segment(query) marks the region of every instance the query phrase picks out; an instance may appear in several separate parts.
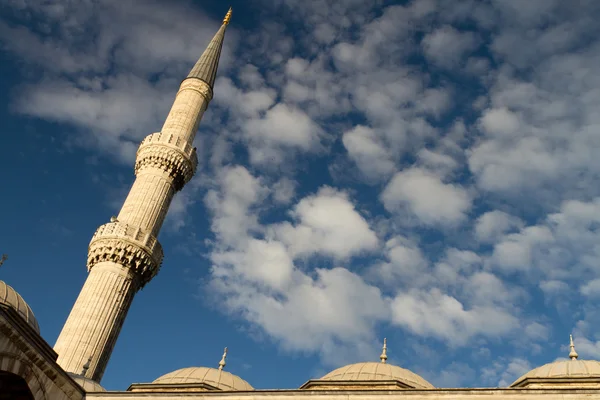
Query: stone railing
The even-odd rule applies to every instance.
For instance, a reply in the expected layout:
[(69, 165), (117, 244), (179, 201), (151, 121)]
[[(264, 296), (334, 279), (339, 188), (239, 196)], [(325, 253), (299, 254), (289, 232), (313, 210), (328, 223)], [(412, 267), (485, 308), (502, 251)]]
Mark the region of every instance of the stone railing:
[(152, 143), (165, 145), (169, 145), (179, 150), (189, 157), (191, 157), (193, 150), (192, 145), (181, 137), (177, 135), (169, 134), (164, 134), (161, 132), (156, 132), (145, 137), (142, 141), (140, 147), (148, 145)]

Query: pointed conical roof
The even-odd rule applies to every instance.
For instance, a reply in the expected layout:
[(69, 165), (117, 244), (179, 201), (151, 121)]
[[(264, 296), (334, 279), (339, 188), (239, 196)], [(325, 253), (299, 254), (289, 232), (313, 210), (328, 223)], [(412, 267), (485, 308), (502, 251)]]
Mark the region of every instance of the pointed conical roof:
[(223, 42), (226, 29), (230, 19), (232, 10), (230, 8), (225, 17), (222, 25), (213, 38), (204, 52), (188, 75), (188, 78), (197, 78), (202, 80), (212, 88), (215, 80)]

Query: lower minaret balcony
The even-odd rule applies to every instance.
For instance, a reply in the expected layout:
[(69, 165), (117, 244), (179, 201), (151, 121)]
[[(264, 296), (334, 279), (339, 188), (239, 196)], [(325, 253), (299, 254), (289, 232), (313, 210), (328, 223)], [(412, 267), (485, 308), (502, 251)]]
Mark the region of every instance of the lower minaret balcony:
[(177, 135), (165, 134), (159, 132), (147, 136), (141, 143), (138, 149), (136, 159), (135, 170), (136, 174), (142, 169), (146, 167), (152, 167), (159, 168), (167, 172), (173, 177), (175, 189), (178, 191), (192, 178), (195, 173), (198, 161), (197, 158), (196, 149)]
[(116, 221), (99, 226), (89, 245), (87, 265), (89, 271), (97, 264), (103, 262), (113, 262), (132, 269), (140, 279), (140, 288), (152, 279), (158, 272), (164, 256), (162, 247), (156, 238), (150, 233), (143, 231), (139, 227)]

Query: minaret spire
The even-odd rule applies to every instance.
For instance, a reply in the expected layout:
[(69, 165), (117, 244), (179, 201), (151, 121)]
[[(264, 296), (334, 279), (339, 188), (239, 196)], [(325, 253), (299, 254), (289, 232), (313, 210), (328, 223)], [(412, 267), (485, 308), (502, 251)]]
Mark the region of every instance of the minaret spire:
[(224, 38), (225, 32), (231, 18), (232, 8), (230, 8), (223, 20), (222, 25), (215, 35), (202, 55), (188, 75), (188, 78), (197, 78), (202, 80), (209, 85), (212, 90), (216, 76), (219, 61)]
[(181, 84), (172, 107), (160, 132), (152, 133), (143, 140), (137, 152), (135, 167), (135, 180), (119, 214), (97, 229), (89, 245), (87, 265), (89, 274), (54, 347), (58, 355), (57, 363), (66, 371), (76, 373), (82, 371), (85, 377), (100, 382), (135, 294), (157, 274), (163, 259), (163, 250), (157, 238), (173, 197), (194, 175), (197, 164), (197, 155), (193, 143), (200, 121), (213, 96), (212, 88), (216, 74), (225, 31), (231, 16), (231, 8), (225, 17), (222, 25), (188, 76)]

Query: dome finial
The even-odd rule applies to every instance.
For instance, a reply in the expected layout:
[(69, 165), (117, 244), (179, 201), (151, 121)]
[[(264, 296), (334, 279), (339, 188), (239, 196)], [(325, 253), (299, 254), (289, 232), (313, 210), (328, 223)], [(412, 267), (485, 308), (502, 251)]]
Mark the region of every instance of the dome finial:
[(92, 361), (92, 357), (90, 356), (85, 364), (83, 365), (81, 375), (82, 376), (86, 377), (85, 376), (90, 367), (91, 361)]
[(232, 7), (230, 7), (223, 20), (223, 25), (228, 25), (230, 21), (232, 12)]
[(387, 340), (385, 337), (384, 339), (382, 352), (380, 356), (381, 363), (386, 363), (388, 357), (387, 356)]
[(226, 346), (224, 349), (224, 352), (221, 361), (220, 360), (219, 365), (218, 369), (222, 371), (226, 364), (226, 360), (227, 352), (228, 350)]
[(578, 358), (578, 354), (575, 350), (575, 348), (573, 338), (571, 334), (570, 336), (570, 349), (569, 358), (570, 356), (571, 360), (575, 360)]

